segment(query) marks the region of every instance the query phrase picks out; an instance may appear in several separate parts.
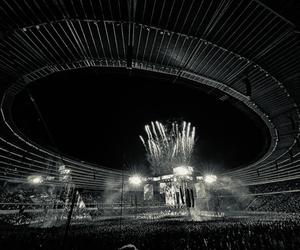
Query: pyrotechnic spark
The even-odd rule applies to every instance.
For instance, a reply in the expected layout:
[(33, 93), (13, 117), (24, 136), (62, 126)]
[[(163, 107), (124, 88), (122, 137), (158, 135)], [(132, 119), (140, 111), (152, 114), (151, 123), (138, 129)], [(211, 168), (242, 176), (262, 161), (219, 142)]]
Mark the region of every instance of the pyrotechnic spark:
[(195, 127), (192, 127), (190, 122), (183, 121), (180, 125), (174, 121), (170, 126), (165, 126), (161, 123), (157, 121), (149, 123), (151, 125), (146, 125), (145, 130), (147, 135), (146, 139), (141, 136), (139, 136), (144, 146), (147, 153), (147, 158), (153, 169), (155, 173), (159, 174), (165, 170), (172, 170), (173, 167), (180, 165), (188, 165), (191, 159), (194, 147), (195, 141)]

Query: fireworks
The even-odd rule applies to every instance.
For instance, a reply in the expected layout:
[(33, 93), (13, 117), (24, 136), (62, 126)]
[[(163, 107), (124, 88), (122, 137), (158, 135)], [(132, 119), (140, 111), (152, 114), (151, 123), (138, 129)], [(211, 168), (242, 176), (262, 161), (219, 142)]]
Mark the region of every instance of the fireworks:
[(170, 126), (166, 126), (161, 123), (157, 121), (155, 122), (151, 122), (151, 124), (145, 126), (145, 130), (148, 137), (144, 139), (141, 135), (140, 138), (146, 150), (147, 154), (147, 158), (152, 167), (155, 174), (160, 174), (164, 172), (171, 171), (173, 167), (180, 165), (188, 165), (191, 159), (192, 154), (195, 142), (195, 127), (191, 127), (191, 123), (183, 121), (180, 125), (174, 121)]

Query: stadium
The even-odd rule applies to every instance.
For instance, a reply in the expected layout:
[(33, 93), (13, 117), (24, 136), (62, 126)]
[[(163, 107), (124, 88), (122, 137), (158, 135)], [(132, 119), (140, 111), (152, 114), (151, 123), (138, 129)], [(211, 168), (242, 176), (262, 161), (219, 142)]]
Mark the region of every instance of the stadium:
[(0, 0), (0, 96), (1, 100), (0, 139), (0, 249), (218, 249), (300, 249), (300, 68), (299, 5), (298, 1), (240, 0)]

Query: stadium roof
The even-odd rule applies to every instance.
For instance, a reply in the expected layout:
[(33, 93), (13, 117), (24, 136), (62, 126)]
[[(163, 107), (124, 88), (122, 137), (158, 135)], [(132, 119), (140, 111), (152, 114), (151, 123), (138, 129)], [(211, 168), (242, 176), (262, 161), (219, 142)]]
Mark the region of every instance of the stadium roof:
[[(201, 1), (173, 0), (88, 0), (84, 1), (66, 0), (29, 1), (21, 0), (3, 0), (0, 4), (0, 79), (2, 126), (0, 179), (25, 181), (29, 173), (56, 174), (54, 168), (59, 162), (69, 166), (73, 170), (72, 180), (80, 187), (98, 188), (112, 181), (121, 182), (122, 172), (106, 168), (99, 168), (63, 157), (56, 153), (35, 145), (22, 136), (13, 123), (11, 117), (11, 107), (15, 96), (28, 84), (55, 72), (87, 67), (119, 67), (139, 69), (172, 75), (176, 78), (189, 79), (200, 85), (206, 85), (222, 91), (221, 100), (230, 96), (239, 100), (263, 120), (269, 131), (271, 138), (270, 146), (265, 155), (255, 163), (245, 167), (231, 170), (223, 175), (238, 178), (249, 183), (300, 177), (297, 158), (299, 151), (299, 118), (300, 90), (299, 86), (300, 66), (299, 34), (295, 25), (258, 1), (244, 0), (205, 0)], [(15, 170), (9, 169), (8, 165), (15, 166)]]

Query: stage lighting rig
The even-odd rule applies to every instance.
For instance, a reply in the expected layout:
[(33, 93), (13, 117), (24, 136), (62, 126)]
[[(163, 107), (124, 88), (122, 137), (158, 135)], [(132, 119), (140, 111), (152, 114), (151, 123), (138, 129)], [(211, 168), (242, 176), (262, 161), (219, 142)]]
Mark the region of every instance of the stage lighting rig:
[(173, 174), (177, 176), (185, 176), (192, 175), (193, 171), (193, 168), (189, 166), (179, 166), (174, 168), (173, 169)]
[(206, 175), (204, 178), (204, 182), (208, 184), (211, 184), (217, 181), (217, 177), (218, 176), (214, 175), (208, 174), (210, 175)]

